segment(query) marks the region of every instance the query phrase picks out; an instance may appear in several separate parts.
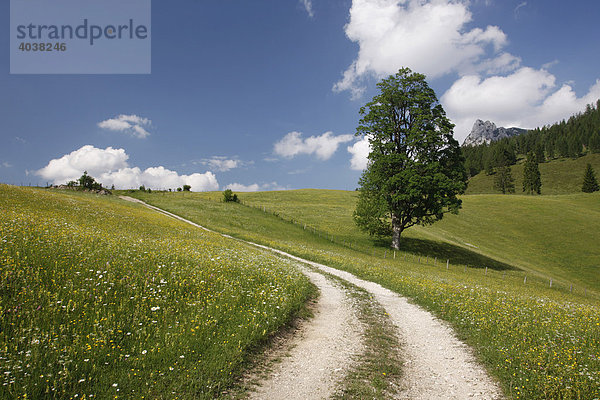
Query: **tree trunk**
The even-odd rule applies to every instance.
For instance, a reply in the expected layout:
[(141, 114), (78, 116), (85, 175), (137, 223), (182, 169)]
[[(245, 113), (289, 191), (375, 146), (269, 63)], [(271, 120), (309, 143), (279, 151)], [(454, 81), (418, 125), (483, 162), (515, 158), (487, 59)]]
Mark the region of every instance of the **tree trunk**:
[(402, 221), (396, 215), (392, 214), (392, 227), (393, 231), (392, 244), (392, 248), (399, 250), (400, 245), (400, 241), (401, 235), (403, 228), (400, 221)]

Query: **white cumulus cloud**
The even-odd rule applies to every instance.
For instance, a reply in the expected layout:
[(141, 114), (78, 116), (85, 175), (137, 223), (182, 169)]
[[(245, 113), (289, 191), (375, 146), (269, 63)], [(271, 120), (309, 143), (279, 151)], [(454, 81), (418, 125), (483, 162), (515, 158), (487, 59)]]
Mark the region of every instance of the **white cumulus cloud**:
[(354, 98), (360, 96), (363, 90), (360, 83), (363, 78), (373, 75), (377, 78), (397, 72), (400, 67), (407, 66), (433, 79), (451, 72), (459, 72), (465, 68), (472, 68), (481, 62), (491, 46), (491, 53), (497, 53), (507, 42), (506, 34), (496, 26), (467, 30), (465, 26), (473, 20), (467, 1), (445, 0), (353, 0), (350, 12), (350, 20), (344, 29), (348, 38), (359, 45), (359, 51), (357, 57), (351, 65), (343, 74), (343, 78), (333, 86), (335, 91), (350, 90)]
[[(449, 117), (455, 125), (455, 136), (460, 142), (466, 137), (477, 119), (493, 121), (497, 126), (530, 128), (553, 123), (585, 109), (585, 105), (596, 101), (600, 96), (600, 83), (594, 83), (585, 94), (578, 96), (570, 84), (557, 83), (557, 78), (547, 70), (558, 60), (547, 64), (540, 69), (521, 65), (521, 58), (502, 50), (508, 42), (508, 38), (498, 26), (478, 26), (469, 8), (474, 2), (467, 0), (353, 0), (350, 10), (350, 19), (344, 30), (348, 38), (359, 45), (358, 55), (334, 87), (335, 91), (350, 91), (353, 98), (359, 97), (365, 90), (365, 78), (372, 77), (379, 78), (396, 73), (403, 65), (424, 74), (430, 79), (456, 73), (459, 77), (443, 95), (440, 100)], [(515, 14), (521, 11), (528, 3), (524, 1), (515, 6)], [(354, 144), (351, 153), (359, 151)], [(361, 164), (357, 162), (352, 164), (358, 168)]]
[(49, 164), (35, 173), (54, 183), (59, 184), (78, 179), (85, 171), (106, 187), (114, 186), (121, 189), (136, 188), (143, 185), (149, 188), (164, 189), (181, 187), (186, 184), (191, 186), (193, 191), (199, 191), (218, 190), (219, 186), (216, 176), (212, 172), (198, 173), (183, 175), (162, 166), (152, 167), (142, 170), (138, 167), (130, 167), (127, 161), (129, 157), (123, 149), (115, 149), (111, 147), (101, 149), (90, 145), (86, 145), (60, 158), (51, 160)]
[(315, 155), (321, 160), (329, 160), (337, 150), (340, 144), (348, 142), (353, 139), (353, 135), (340, 135), (336, 136), (330, 131), (318, 136), (311, 136), (307, 138), (303, 138), (301, 132), (294, 131), (287, 134), (279, 141), (274, 144), (274, 154), (288, 158), (292, 158), (298, 155), (304, 154), (309, 155)]
[(225, 172), (233, 169), (241, 167), (246, 164), (237, 159), (231, 159), (226, 157), (220, 156), (215, 156), (209, 159), (202, 159), (199, 163), (203, 165), (208, 165), (212, 169), (223, 172)]
[(351, 146), (347, 146), (347, 150), (351, 155), (351, 169), (356, 170), (362, 171), (367, 167), (368, 157), (371, 151), (371, 146), (367, 137), (363, 137), (362, 139), (356, 142)]
[(147, 130), (147, 128), (152, 125), (150, 120), (136, 115), (121, 115), (98, 123), (98, 126), (103, 129), (114, 131), (127, 133), (138, 138), (145, 138), (151, 134)]
[(248, 185), (237, 183), (232, 183), (226, 186), (225, 189), (230, 189), (235, 192), (254, 192), (259, 191), (282, 190), (287, 190), (287, 188), (280, 185), (276, 182), (269, 182), (271, 183), (260, 184), (256, 183)]
[(523, 67), (506, 76), (494, 76), (483, 78), (478, 75), (472, 75), (464, 76), (455, 82), (442, 97), (441, 101), (451, 120), (456, 124), (455, 135), (461, 142), (469, 133), (476, 119), (489, 120), (494, 122), (497, 126), (531, 128), (555, 122), (585, 109), (585, 105), (596, 101), (600, 96), (600, 82), (596, 82), (583, 97), (578, 97), (570, 85), (563, 85), (557, 89), (556, 77), (544, 69), (539, 70), (527, 67)]
[(85, 170), (92, 176), (96, 177), (108, 171), (115, 171), (128, 166), (127, 160), (130, 157), (126, 154), (124, 149), (115, 149), (111, 147), (104, 149), (100, 149), (90, 145), (86, 145), (77, 150), (65, 155), (60, 158), (51, 160), (48, 165), (38, 171), (37, 174), (48, 180), (52, 180), (56, 184), (62, 183), (79, 178)]

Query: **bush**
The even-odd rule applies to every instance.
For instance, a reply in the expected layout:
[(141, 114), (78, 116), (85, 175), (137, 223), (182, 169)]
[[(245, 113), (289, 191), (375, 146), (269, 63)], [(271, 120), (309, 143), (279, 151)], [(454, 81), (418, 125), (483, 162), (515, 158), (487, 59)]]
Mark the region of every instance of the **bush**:
[(224, 202), (239, 202), (239, 200), (237, 194), (234, 194), (231, 189), (228, 189), (223, 192), (224, 200)]
[(187, 185), (183, 185), (183, 191), (189, 191), (191, 190), (191, 186), (186, 184)]

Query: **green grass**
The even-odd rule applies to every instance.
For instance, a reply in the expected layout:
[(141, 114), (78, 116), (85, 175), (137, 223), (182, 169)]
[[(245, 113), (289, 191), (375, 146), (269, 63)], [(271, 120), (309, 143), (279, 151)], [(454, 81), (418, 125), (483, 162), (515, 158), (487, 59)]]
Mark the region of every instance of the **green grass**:
[[(301, 190), (301, 191), (240, 194), (240, 198), (246, 205), (220, 202), (221, 193), (177, 194), (134, 194), (146, 201), (216, 230), (273, 246), (300, 256), (345, 270), (407, 296), (452, 324), (461, 338), (474, 347), (479, 358), (501, 383), (508, 398), (562, 398), (566, 399), (595, 398), (600, 397), (600, 320), (599, 297), (596, 290), (587, 289), (587, 296), (578, 285), (571, 294), (569, 285), (556, 283), (550, 289), (547, 275), (563, 270), (562, 266), (552, 270), (536, 264), (535, 248), (523, 251), (530, 257), (526, 261), (537, 268), (537, 275), (519, 269), (520, 253), (513, 250), (536, 243), (533, 237), (539, 231), (525, 229), (500, 258), (493, 251), (501, 252), (502, 246), (488, 249), (478, 242), (479, 250), (467, 245), (460, 235), (468, 233), (469, 224), (484, 224), (475, 228), (485, 232), (485, 196), (465, 196), (465, 208), (463, 217), (472, 215), (472, 220), (455, 228), (455, 223), (413, 231), (404, 243), (404, 250), (395, 254), (386, 250), (385, 243), (374, 243), (355, 229), (351, 216), (356, 194), (352, 192)], [(531, 199), (514, 196), (489, 196), (488, 203), (511, 200), (523, 208), (515, 210), (522, 216), (534, 211), (534, 215), (544, 216), (554, 203), (553, 217), (539, 221), (546, 225), (561, 219), (561, 207), (579, 207), (564, 221), (569, 223), (595, 217), (591, 213), (596, 207), (597, 198), (579, 195), (552, 198), (536, 197)], [(596, 238), (581, 244), (579, 249), (595, 253), (599, 225), (592, 221), (579, 233), (567, 228), (565, 234)], [(573, 280), (579, 272), (566, 265), (564, 274)], [(562, 254), (562, 249), (547, 249), (552, 257)], [(446, 254), (451, 261), (447, 270), (445, 261), (438, 258)], [(551, 233), (562, 234), (560, 229), (547, 226)], [(520, 232), (516, 223), (514, 232), (505, 232), (507, 237)], [(456, 238), (443, 230), (456, 229)], [(487, 271), (480, 262), (492, 262)], [(591, 211), (577, 219), (577, 212)], [(466, 261), (477, 268), (465, 266), (461, 261)], [(578, 258), (575, 252), (567, 257)], [(480, 210), (477, 201), (482, 201)]]
[[(519, 269), (549, 280), (560, 281), (564, 285), (574, 284), (579, 290), (585, 289), (600, 292), (600, 246), (594, 245), (600, 241), (600, 193), (582, 194), (559, 196), (513, 196), (489, 195), (463, 196), (463, 208), (458, 215), (446, 215), (442, 221), (428, 227), (415, 227), (406, 231), (401, 249), (411, 254), (444, 261), (448, 259), (455, 264), (466, 264), (474, 267), (504, 270)], [(351, 243), (354, 248), (371, 255), (374, 249), (380, 255), (390, 242), (376, 243), (366, 239), (364, 234), (357, 229), (352, 220), (352, 214), (356, 200), (356, 192), (315, 190), (299, 190), (282, 192), (245, 193), (240, 195), (243, 202), (260, 210), (264, 209), (285, 219), (298, 221), (297, 227), (307, 225), (309, 231), (314, 227), (324, 237), (333, 237), (338, 244)], [(219, 202), (219, 193), (192, 195), (204, 199), (210, 199)]]
[[(541, 175), (542, 189), (542, 195), (553, 195), (560, 194), (581, 193), (585, 168), (588, 163), (591, 163), (597, 175), (600, 174), (600, 154), (588, 154), (588, 155), (575, 159), (566, 158), (553, 160), (539, 165)], [(494, 176), (481, 172), (469, 180), (469, 183), (466, 194), (495, 194), (500, 193), (494, 187)], [(523, 171), (523, 159), (519, 163), (511, 167), (512, 175), (515, 181), (515, 186), (516, 194), (522, 193)]]
[(12, 187), (0, 184), (0, 372), (0, 398), (194, 398), (213, 398), (230, 385), (250, 353), (295, 315), (314, 292), (314, 287), (293, 265), (266, 252), (195, 228), (147, 209), (111, 197)]
[(535, 197), (531, 196), (474, 195), (464, 197), (463, 208), (459, 215), (448, 215), (440, 222), (428, 227), (414, 229), (409, 235), (413, 237), (440, 240), (479, 252), (497, 260), (528, 272), (551, 278), (566, 285), (571, 283), (580, 288), (584, 287), (589, 290), (600, 291), (600, 212), (600, 193)]

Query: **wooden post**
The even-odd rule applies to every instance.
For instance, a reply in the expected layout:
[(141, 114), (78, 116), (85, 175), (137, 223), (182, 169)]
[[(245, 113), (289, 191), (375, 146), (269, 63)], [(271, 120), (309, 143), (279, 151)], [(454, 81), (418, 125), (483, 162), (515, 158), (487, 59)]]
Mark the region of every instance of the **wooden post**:
[(393, 258), (394, 260), (396, 257), (396, 252), (394, 249)]
[(384, 258), (385, 259), (387, 255), (387, 250), (386, 248), (384, 255), (383, 259)]
[(527, 276), (525, 276), (524, 279), (524, 284), (528, 283), (527, 282)]
[(438, 264), (437, 263), (437, 257), (435, 257), (434, 261), (434, 265)]
[(551, 277), (550, 282), (550, 288), (552, 288), (553, 281)]
[(572, 293), (573, 286), (571, 283), (570, 288), (570, 293)]
[(448, 270), (449, 268), (449, 259), (447, 259), (446, 269)]
[(488, 268), (486, 265), (485, 270), (485, 275), (487, 275)]

